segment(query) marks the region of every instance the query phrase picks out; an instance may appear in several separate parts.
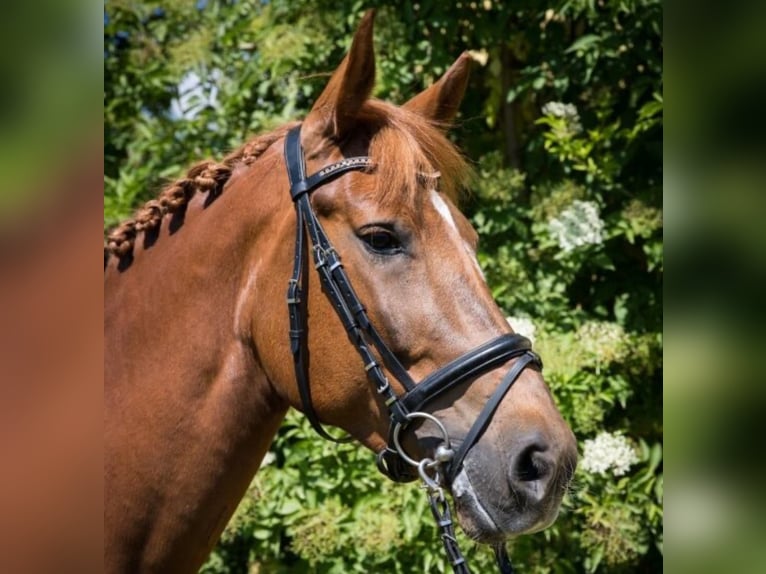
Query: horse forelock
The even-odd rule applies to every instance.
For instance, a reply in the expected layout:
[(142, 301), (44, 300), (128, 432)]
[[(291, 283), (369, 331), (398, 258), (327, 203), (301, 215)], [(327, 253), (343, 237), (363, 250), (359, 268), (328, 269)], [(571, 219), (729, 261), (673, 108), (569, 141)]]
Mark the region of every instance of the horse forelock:
[(432, 179), (438, 174), (439, 190), (457, 204), (472, 175), (472, 170), (463, 156), (446, 136), (444, 125), (437, 125), (417, 114), (385, 102), (373, 99), (367, 101), (361, 111), (360, 121), (374, 125), (369, 146), (369, 153), (377, 176), (374, 199), (381, 203), (399, 203), (414, 205), (422, 192), (424, 177)]

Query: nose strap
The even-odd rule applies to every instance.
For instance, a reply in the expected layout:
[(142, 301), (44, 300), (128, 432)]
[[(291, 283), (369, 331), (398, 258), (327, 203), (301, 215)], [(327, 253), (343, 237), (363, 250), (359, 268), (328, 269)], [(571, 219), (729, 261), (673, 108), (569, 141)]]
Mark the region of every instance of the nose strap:
[(450, 463), (446, 476), (448, 483), (451, 483), (460, 471), (463, 460), (472, 446), (476, 443), (486, 429), (494, 414), (505, 396), (522, 372), (530, 363), (541, 369), (541, 363), (539, 357), (531, 351), (527, 350), (519, 358), (503, 378), (500, 384), (487, 402), (476, 420), (465, 437)]
[(409, 412), (416, 412), (422, 410), (426, 403), (454, 387), (477, 377), (530, 350), (532, 345), (529, 340), (520, 334), (508, 333), (497, 337), (459, 357), (428, 376), (400, 399), (402, 403)]
[[(521, 334), (509, 333), (497, 337), (457, 358), (425, 378), (400, 398), (400, 402), (407, 412), (419, 412), (431, 401), (452, 388), (472, 380), (502, 365), (513, 358), (521, 357), (508, 372), (470, 429), (449, 467), (448, 478), (450, 482), (457, 475), (463, 459), (471, 447), (480, 438), (503, 398), (524, 368), (532, 364), (541, 370), (542, 364), (538, 356), (531, 351), (531, 342)], [(398, 482), (414, 481), (418, 476), (413, 467), (403, 462), (397, 450), (392, 447), (394, 427), (392, 424), (389, 434), (388, 445), (378, 453), (377, 460), (378, 468), (391, 479)]]

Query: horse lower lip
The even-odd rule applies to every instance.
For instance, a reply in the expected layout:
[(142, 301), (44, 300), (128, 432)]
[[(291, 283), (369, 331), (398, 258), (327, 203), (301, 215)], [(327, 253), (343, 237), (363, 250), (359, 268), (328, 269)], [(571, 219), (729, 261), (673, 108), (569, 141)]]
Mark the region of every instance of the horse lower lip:
[(477, 497), (475, 490), (465, 470), (461, 471), (452, 483), (452, 492), (456, 507), (456, 511), (461, 526), (471, 537), (481, 542), (497, 542), (506, 538), (501, 529)]
[[(556, 514), (550, 515), (540, 509), (528, 508), (524, 510), (509, 502), (506, 496), (503, 505), (496, 504), (489, 506), (487, 502), (472, 484), (469, 476), (464, 468), (453, 481), (452, 488), (452, 494), (455, 504), (456, 514), (461, 528), (473, 539), (482, 543), (496, 543), (505, 541), (516, 536), (539, 531), (552, 522)], [(513, 500), (513, 493), (506, 494)], [(501, 506), (502, 510), (497, 509)]]

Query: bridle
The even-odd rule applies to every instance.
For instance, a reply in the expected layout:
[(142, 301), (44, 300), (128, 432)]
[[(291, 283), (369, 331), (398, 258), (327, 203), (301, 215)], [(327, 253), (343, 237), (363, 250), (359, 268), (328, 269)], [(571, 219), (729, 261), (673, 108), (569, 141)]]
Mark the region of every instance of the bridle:
[[(352, 344), (363, 361), (368, 378), (384, 401), (390, 416), (388, 445), (377, 454), (378, 469), (394, 481), (404, 482), (420, 477), (428, 492), (432, 510), (442, 531), (442, 538), (455, 573), (470, 574), (455, 541), (451, 517), (443, 492), (443, 485), (450, 485), (460, 471), (464, 457), (486, 429), (503, 398), (525, 368), (542, 369), (541, 359), (531, 350), (531, 341), (518, 334), (503, 334), (466, 353), (435, 371), (416, 384), (372, 324), (364, 307), (354, 290), (340, 260), (311, 205), (310, 192), (350, 171), (368, 170), (374, 166), (371, 158), (364, 156), (346, 158), (307, 176), (299, 124), (286, 134), (284, 153), (292, 198), (297, 215), (294, 266), (287, 293), (291, 348), (303, 411), (313, 428), (324, 438), (339, 442), (323, 428), (313, 407), (308, 372), (307, 302), (303, 296), (303, 280), (307, 270), (307, 234), (310, 241), (314, 264), (324, 290), (342, 323)], [(487, 402), (457, 449), (453, 451), (447, 431), (438, 419), (423, 409), (432, 401), (449, 390), (501, 366), (511, 359), (517, 359)], [(400, 434), (418, 419), (426, 419), (436, 424), (443, 436), (443, 443), (435, 449), (434, 459), (414, 460), (402, 449)], [(501, 573), (513, 572), (503, 545), (495, 548)], [(397, 396), (382, 367), (387, 369), (405, 389), (404, 395)]]

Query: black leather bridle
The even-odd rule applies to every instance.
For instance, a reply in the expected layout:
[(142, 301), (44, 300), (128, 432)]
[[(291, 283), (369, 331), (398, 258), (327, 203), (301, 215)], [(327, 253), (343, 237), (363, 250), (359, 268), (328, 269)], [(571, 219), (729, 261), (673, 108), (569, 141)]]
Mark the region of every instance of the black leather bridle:
[[(358, 354), (362, 359), (368, 377), (384, 400), (390, 416), (389, 444), (377, 454), (378, 468), (393, 480), (402, 482), (417, 478), (413, 466), (427, 485), (438, 488), (443, 479), (448, 486), (459, 473), (464, 457), (484, 432), (505, 395), (526, 367), (542, 369), (541, 359), (531, 350), (530, 340), (518, 334), (503, 334), (466, 353), (432, 373), (416, 384), (394, 353), (389, 348), (369, 319), (364, 306), (356, 294), (336, 252), (312, 208), (310, 197), (312, 191), (349, 171), (371, 169), (374, 162), (367, 156), (345, 158), (307, 177), (299, 124), (286, 134), (284, 153), (290, 186), (290, 193), (295, 206), (297, 219), (294, 264), (287, 294), (290, 325), (290, 340), (299, 392), (304, 413), (315, 430), (326, 439), (338, 441), (324, 430), (313, 407), (308, 372), (307, 303), (304, 297), (303, 282), (307, 266), (307, 235), (310, 240), (313, 260), (322, 285)], [(511, 359), (517, 359), (487, 402), (455, 452), (451, 449), (449, 436), (441, 423), (432, 415), (423, 411), (429, 402), (451, 389), (501, 366)], [(437, 451), (434, 459), (412, 460), (402, 448), (398, 437), (415, 419), (427, 419), (437, 423), (444, 436), (444, 442)], [(387, 369), (405, 389), (405, 393), (398, 397), (382, 368)], [(427, 474), (436, 471), (436, 479)]]

